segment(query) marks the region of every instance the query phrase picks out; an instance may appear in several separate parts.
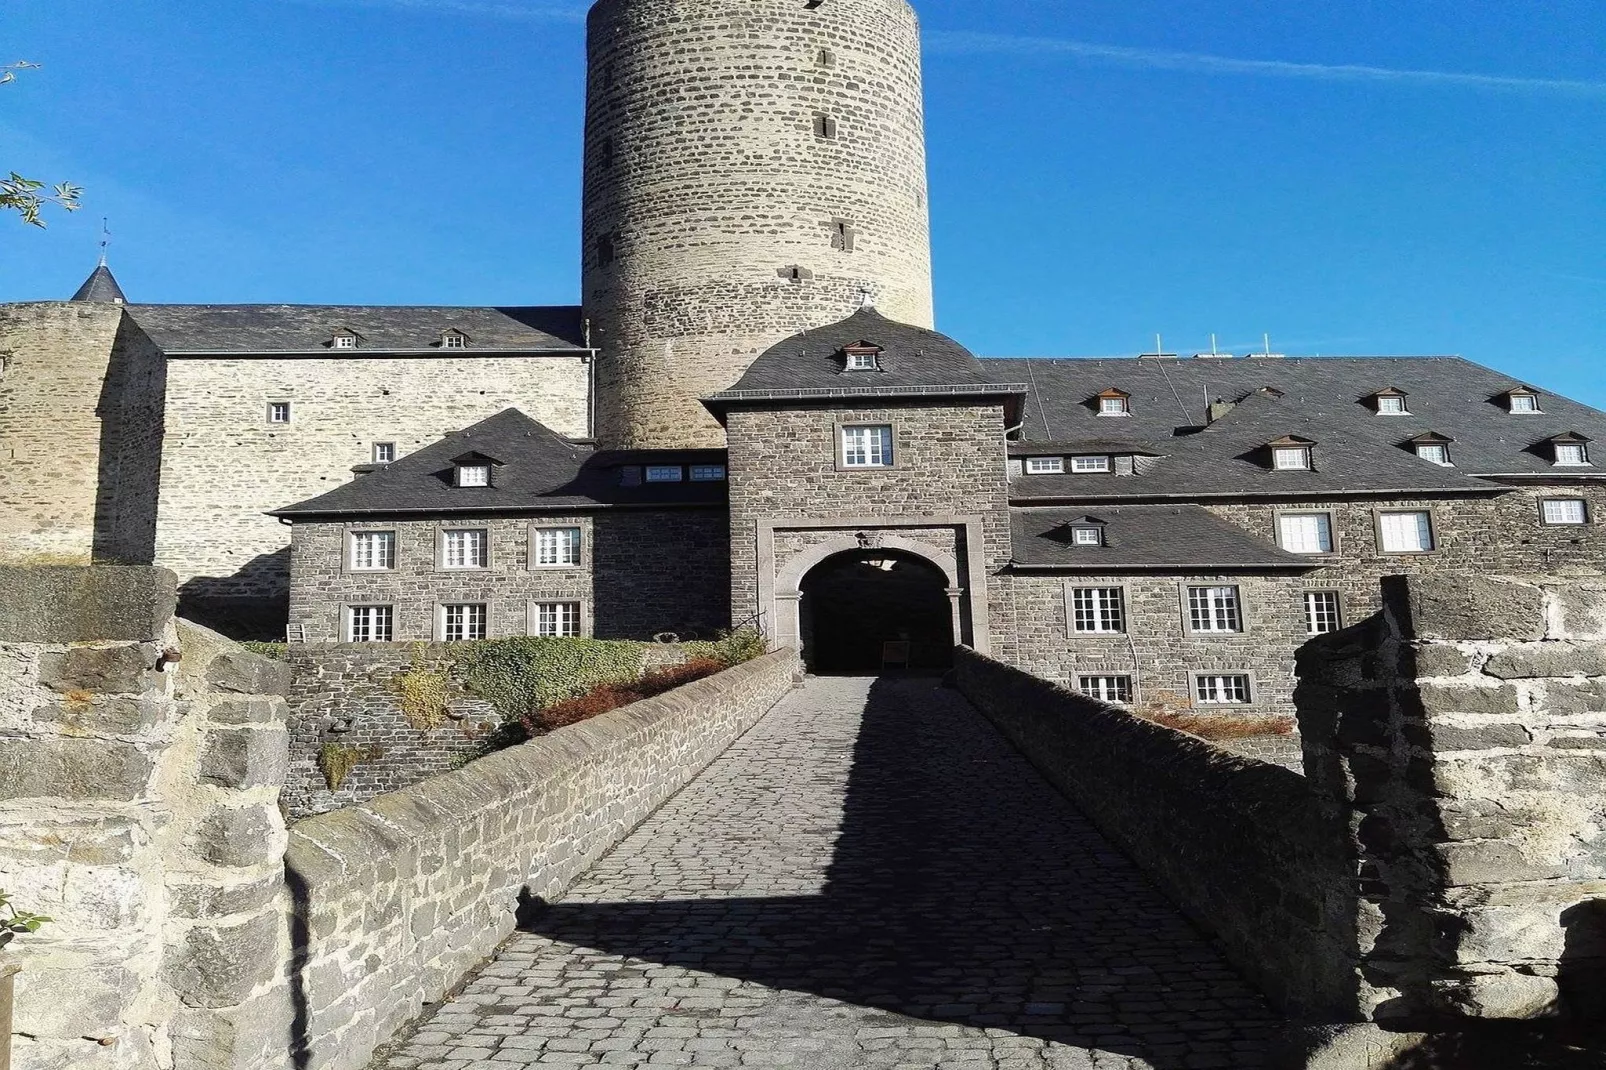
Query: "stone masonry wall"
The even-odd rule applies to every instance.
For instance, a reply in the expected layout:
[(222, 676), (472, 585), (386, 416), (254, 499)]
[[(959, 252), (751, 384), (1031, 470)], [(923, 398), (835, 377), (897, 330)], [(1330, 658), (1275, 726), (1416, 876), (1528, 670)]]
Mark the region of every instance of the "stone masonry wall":
[(1409, 1025), (1458, 1018), (1523, 1019), (1545, 1017), (1606, 1018), (1606, 580), (1439, 576), (1385, 581), (1385, 612), (1357, 627), (1311, 643), (1300, 656), (1300, 702), (1308, 769), (1318, 791), (1348, 802), (1357, 865), (1362, 1011), (1379, 1020)]
[(291, 829), (287, 863), (296, 902), (297, 946), (292, 996), (299, 1010), (293, 1057), (300, 1070), (362, 1070), (377, 1045), (447, 991), (513, 931), (519, 904), (554, 896), (760, 718), (793, 684), (798, 668), (795, 656), (784, 651), (476, 762), (468, 767), (360, 805), (300, 822)]
[(962, 648), (958, 653), (956, 680), (959, 688), (1050, 781), (1078, 805), (1187, 912), (1218, 938), (1232, 960), (1284, 1010), (1325, 1020), (1346, 1021), (1354, 1017), (1354, 938), (1343, 825), (1298, 773), (1224, 751), (1194, 737), (1143, 720)]
[[(389, 356), (346, 353), (330, 358), (169, 358), (166, 431), (161, 473), (162, 505), (156, 536), (156, 563), (178, 572), (186, 598), (216, 605), (242, 600), (275, 608), (281, 621), (289, 584), (289, 530), (264, 512), (321, 494), (352, 479), (351, 467), (372, 462), (375, 442), (394, 442), (401, 456), (510, 407), (517, 407), (563, 436), (589, 435), (589, 363), (584, 356)], [(291, 424), (269, 425), (266, 406), (276, 400), (292, 404)]]
[[(150, 540), (141, 534), (154, 520), (156, 467), (134, 465), (134, 459), (150, 456), (153, 435), (159, 441), (161, 420), (151, 421), (149, 399), (160, 391), (160, 359), (143, 335), (129, 324), (120, 305), (56, 302), (0, 306), (0, 530), (0, 560), (88, 564), (94, 553), (148, 564)], [(112, 532), (119, 520), (134, 532), (127, 545)]]
[[(877, 526), (878, 521), (902, 521), (932, 517), (980, 516), (983, 534), (981, 553), (987, 575), (961, 577), (971, 591), (987, 581), (990, 599), (984, 609), (992, 623), (992, 634), (1006, 643), (1014, 627), (1009, 595), (997, 577), (1011, 557), (1002, 406), (953, 403), (888, 404), (877, 408), (855, 409), (802, 407), (735, 411), (729, 414), (732, 615), (739, 620), (769, 611), (758, 599), (760, 569), (778, 571), (781, 561), (759, 561), (758, 528), (763, 520), (777, 524), (776, 549), (778, 557), (834, 537)], [(838, 425), (842, 423), (885, 423), (893, 425), (896, 468), (837, 470)], [(840, 530), (801, 529), (787, 537), (787, 520), (842, 521)], [(956, 538), (952, 527), (943, 537)]]
[[(916, 16), (905, 0), (861, 0), (811, 5), (795, 0), (603, 0), (590, 11), (582, 254), (584, 305), (600, 348), (598, 397), (600, 430), (609, 444), (653, 447), (721, 444), (720, 428), (696, 399), (731, 386), (760, 352), (794, 333), (848, 317), (868, 290), (889, 318), (929, 327), (933, 316), (920, 48)], [(833, 124), (829, 138), (816, 133), (816, 122), (827, 115)]]
[[(436, 608), (449, 602), (485, 603), (489, 610), (489, 638), (530, 635), (529, 606), (534, 601), (578, 601), (582, 608), (582, 634), (595, 638), (644, 640), (669, 631), (687, 638), (706, 637), (729, 624), (729, 528), (725, 510), (623, 510), (564, 516), (373, 520), (365, 523), (301, 522), (294, 526), (295, 565), (291, 590), (290, 635), (296, 641), (323, 643), (344, 640), (344, 607), (354, 604), (391, 604), (395, 609), (395, 641), (433, 641), (440, 637)], [(448, 528), (475, 528), (490, 532), (490, 566), (484, 570), (439, 569), (439, 532)], [(581, 562), (574, 568), (531, 568), (533, 528), (581, 528)], [(397, 533), (397, 568), (382, 573), (349, 570), (349, 532), (390, 531)]]
[(176, 596), (173, 574), (157, 569), (0, 569), (0, 883), (24, 909), (50, 914), (55, 922), (17, 942), (16, 1065), (27, 1070), (280, 1070), (291, 1014), (284, 982), (289, 950), (282, 862), (286, 833), (277, 806), (286, 750), (283, 668), (171, 616)]

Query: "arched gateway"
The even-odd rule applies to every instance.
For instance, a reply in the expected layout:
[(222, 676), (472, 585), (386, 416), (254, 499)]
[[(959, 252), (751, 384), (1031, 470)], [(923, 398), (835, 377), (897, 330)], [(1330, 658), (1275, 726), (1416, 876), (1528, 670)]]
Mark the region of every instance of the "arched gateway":
[(916, 670), (939, 671), (951, 666), (954, 643), (961, 632), (960, 589), (952, 583), (954, 563), (948, 555), (930, 548), (852, 547), (804, 555), (813, 564), (799, 577), (797, 599), (787, 601), (796, 608), (798, 640), (806, 663), (816, 673), (864, 673), (880, 671), (890, 662)]

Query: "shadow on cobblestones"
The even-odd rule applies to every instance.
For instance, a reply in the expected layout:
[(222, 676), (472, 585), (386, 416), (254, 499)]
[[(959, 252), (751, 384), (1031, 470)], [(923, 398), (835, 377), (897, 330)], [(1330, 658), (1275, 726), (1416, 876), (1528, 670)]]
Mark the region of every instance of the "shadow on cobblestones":
[[(856, 1041), (910, 1035), (911, 1024), (946, 1023), (982, 1035), (1034, 1038), (1014, 1063), (994, 1052), (975, 1066), (1241, 1068), (1260, 1066), (1266, 1037), (1278, 1023), (1263, 1002), (1129, 862), (1049, 786), (958, 696), (924, 679), (887, 679), (871, 685), (861, 721), (829, 731), (804, 721), (768, 726), (779, 741), (793, 731), (821, 761), (815, 773), (797, 765), (807, 757), (796, 746), (778, 748), (791, 785), (733, 782), (724, 790), (757, 792), (743, 828), (719, 833), (718, 859), (688, 840), (680, 858), (653, 865), (653, 893), (635, 901), (566, 901), (526, 915), (525, 930), (549, 942), (620, 956), (630, 968), (655, 963), (872, 1010), (856, 1018)], [(833, 847), (817, 813), (794, 813), (778, 797), (812, 775), (834, 796), (841, 827)], [(829, 858), (817, 894), (765, 894), (789, 888), (785, 879)], [(906, 1051), (900, 1063), (864, 1058), (841, 1065), (949, 1066), (937, 1052)], [(865, 681), (814, 681), (809, 688), (856, 688), (863, 697)], [(687, 886), (687, 874), (712, 866), (711, 887)], [(619, 886), (604, 879), (602, 887), (579, 890), (590, 900)], [(811, 840), (825, 843), (816, 863)]]

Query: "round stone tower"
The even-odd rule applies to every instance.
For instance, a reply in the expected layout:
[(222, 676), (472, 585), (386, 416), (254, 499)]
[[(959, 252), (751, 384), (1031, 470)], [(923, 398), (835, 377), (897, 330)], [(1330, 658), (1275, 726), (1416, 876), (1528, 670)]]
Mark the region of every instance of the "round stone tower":
[(722, 431), (696, 399), (732, 386), (758, 354), (789, 335), (846, 317), (869, 297), (888, 318), (930, 328), (933, 319), (921, 70), (917, 18), (906, 0), (599, 0), (588, 15), (589, 71), (583, 211), (583, 295), (598, 359), (598, 430), (604, 444), (616, 447), (723, 446)]

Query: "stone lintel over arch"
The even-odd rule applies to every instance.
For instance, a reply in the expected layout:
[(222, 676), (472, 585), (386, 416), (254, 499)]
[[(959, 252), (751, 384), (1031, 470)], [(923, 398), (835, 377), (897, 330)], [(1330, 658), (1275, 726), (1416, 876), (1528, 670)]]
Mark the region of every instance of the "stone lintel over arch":
[[(905, 518), (774, 519), (758, 521), (758, 615), (765, 634), (777, 645), (801, 650), (801, 585), (812, 568), (841, 553), (881, 549), (909, 554), (929, 562), (944, 574), (953, 608), (954, 636), (982, 653), (990, 653), (990, 624), (982, 519), (973, 515)], [(776, 532), (797, 533), (817, 532), (820, 539), (777, 570)], [(958, 556), (901, 531), (950, 528), (965, 551)]]

